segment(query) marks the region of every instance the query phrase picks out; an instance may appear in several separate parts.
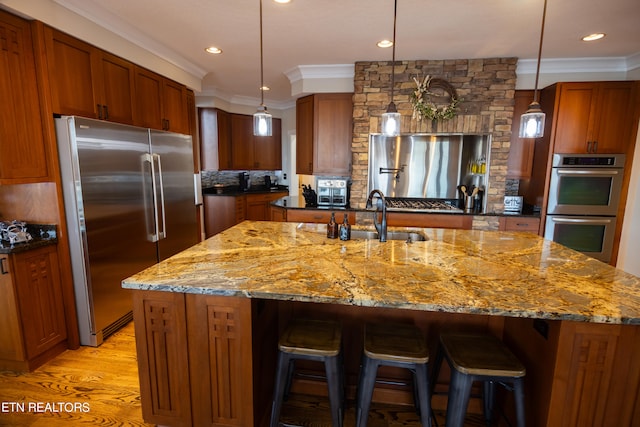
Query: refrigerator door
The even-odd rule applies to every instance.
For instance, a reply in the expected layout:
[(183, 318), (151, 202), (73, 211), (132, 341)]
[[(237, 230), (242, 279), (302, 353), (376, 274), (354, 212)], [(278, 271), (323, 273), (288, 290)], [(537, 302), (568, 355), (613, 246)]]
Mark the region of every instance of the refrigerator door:
[(195, 199), (193, 146), (191, 136), (151, 130), (151, 154), (154, 162), (157, 216), (160, 237), (158, 241), (158, 260), (163, 260), (197, 243), (199, 234), (197, 220), (197, 208)]
[(145, 172), (144, 157), (148, 157), (149, 143), (148, 130), (78, 117), (64, 117), (56, 120), (63, 187), (72, 261), (81, 344), (97, 346), (107, 336), (131, 318), (132, 303), (130, 291), (122, 288), (120, 283), (123, 279), (157, 263), (156, 244), (149, 240), (149, 230), (153, 229), (145, 206), (150, 198), (151, 176)]

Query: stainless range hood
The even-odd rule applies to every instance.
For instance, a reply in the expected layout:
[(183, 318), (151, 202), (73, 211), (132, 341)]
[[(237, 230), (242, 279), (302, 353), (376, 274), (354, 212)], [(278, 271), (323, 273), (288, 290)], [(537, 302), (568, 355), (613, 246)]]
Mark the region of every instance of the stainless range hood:
[(368, 191), (379, 188), (387, 197), (433, 199), (459, 199), (458, 185), (463, 184), (470, 188), (472, 186), (484, 188), (485, 195), (488, 181), (490, 145), (490, 134), (473, 135), (457, 134), (408, 134), (390, 138), (380, 134), (370, 134), (369, 147)]

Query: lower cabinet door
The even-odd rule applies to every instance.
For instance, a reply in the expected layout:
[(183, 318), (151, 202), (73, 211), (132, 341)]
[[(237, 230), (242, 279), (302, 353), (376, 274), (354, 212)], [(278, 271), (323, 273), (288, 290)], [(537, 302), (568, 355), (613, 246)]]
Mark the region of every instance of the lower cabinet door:
[(251, 320), (251, 299), (242, 298), (186, 294), (187, 305), (190, 366), (192, 386), (193, 425), (202, 426), (253, 426), (253, 384)]
[(137, 351), (142, 409), (145, 422), (161, 425), (185, 427), (193, 425), (191, 415), (191, 400), (187, 346), (187, 333), (185, 307), (185, 295), (180, 293), (152, 291), (133, 291), (135, 335)]

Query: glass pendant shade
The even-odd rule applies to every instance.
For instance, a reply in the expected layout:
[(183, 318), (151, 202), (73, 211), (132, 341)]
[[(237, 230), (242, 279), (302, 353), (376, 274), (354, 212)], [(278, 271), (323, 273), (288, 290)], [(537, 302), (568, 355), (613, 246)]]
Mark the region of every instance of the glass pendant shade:
[(257, 111), (253, 116), (253, 134), (256, 136), (272, 136), (272, 116), (267, 110), (266, 106), (260, 106)]
[(400, 136), (400, 121), (401, 115), (398, 113), (394, 103), (392, 101), (388, 107), (387, 111), (381, 115), (381, 126), (383, 135), (388, 136)]
[(534, 101), (530, 104), (528, 109), (525, 113), (521, 115), (519, 133), (519, 138), (541, 138), (544, 134), (545, 114), (541, 109), (539, 103)]

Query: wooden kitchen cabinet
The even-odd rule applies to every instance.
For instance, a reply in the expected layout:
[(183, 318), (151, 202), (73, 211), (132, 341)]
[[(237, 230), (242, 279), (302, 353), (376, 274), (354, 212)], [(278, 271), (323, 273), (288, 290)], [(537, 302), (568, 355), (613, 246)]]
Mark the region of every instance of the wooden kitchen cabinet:
[[(273, 373), (277, 344), (277, 302), (209, 295), (189, 295), (177, 293), (152, 291), (134, 291), (134, 318), (143, 418), (148, 423), (178, 426), (258, 426), (268, 414), (273, 386)], [(264, 375), (254, 375), (259, 371)]]
[(185, 134), (189, 134), (189, 120), (187, 110), (187, 90), (185, 86), (136, 65), (134, 69), (135, 79), (135, 91), (136, 107), (134, 113), (135, 124), (139, 126)]
[(356, 224), (356, 215), (355, 211), (345, 211), (326, 209), (287, 209), (286, 220), (288, 222), (313, 223), (328, 223), (331, 217), (332, 212), (336, 213), (335, 219), (340, 225), (343, 221), (345, 212), (348, 216), (349, 224), (354, 225)]
[(271, 218), (270, 206), (271, 202), (288, 195), (288, 192), (282, 191), (283, 192), (247, 194), (245, 197), (246, 199), (246, 220), (269, 221)]
[(351, 144), (353, 133), (353, 102), (351, 93), (320, 93), (299, 98), (296, 102), (296, 173), (310, 175), (321, 175), (350, 176), (352, 167)]
[(49, 173), (47, 157), (47, 147), (44, 135), (38, 90), (34, 52), (30, 25), (27, 21), (0, 10), (0, 45), (4, 48), (0, 49), (0, 85), (2, 89), (2, 100), (0, 104), (0, 184), (7, 184), (28, 182), (45, 181), (49, 179)]
[(527, 111), (529, 104), (533, 101), (534, 95), (534, 90), (517, 90), (514, 96), (514, 110), (511, 129), (511, 134), (510, 145), (507, 169), (507, 178), (514, 179), (526, 179), (531, 178), (532, 172), (535, 143), (535, 138), (519, 138), (520, 117)]
[(47, 65), (50, 81), (53, 109), (55, 113), (66, 115), (74, 115), (134, 125), (134, 66), (129, 62), (57, 30), (45, 26), (45, 44), (47, 52)]
[(557, 83), (557, 111), (553, 127), (555, 131), (554, 153), (597, 153), (601, 154), (614, 153), (626, 153), (630, 139), (634, 137), (638, 124), (633, 122), (637, 100), (632, 81), (609, 82)]
[(198, 108), (199, 126), (200, 155), (201, 167), (202, 170), (232, 170), (231, 147), (231, 114), (223, 110), (215, 108)]
[(246, 218), (246, 205), (245, 196), (204, 196), (205, 233), (206, 239), (225, 230), (245, 220)]
[(410, 227), (439, 228), (472, 229), (473, 219), (473, 215), (443, 214), (429, 214), (405, 212), (387, 212), (387, 222), (388, 226)]
[(32, 370), (63, 351), (67, 348), (66, 340), (67, 336), (62, 297), (62, 287), (56, 245), (50, 245), (45, 247), (8, 255), (0, 255), (2, 265), (0, 281), (3, 297), (0, 303), (0, 370)]
[(540, 222), (540, 218), (536, 217), (528, 217), (518, 216), (510, 217), (502, 216), (499, 221), (499, 230), (504, 231), (514, 231), (531, 232), (535, 234), (539, 233)]
[[(282, 156), (281, 119), (273, 118), (272, 130), (273, 128), (272, 136), (253, 136), (253, 116), (240, 114), (230, 114), (230, 134), (231, 170), (280, 170), (282, 167)], [(227, 147), (219, 146), (224, 151), (218, 155), (224, 154)]]

